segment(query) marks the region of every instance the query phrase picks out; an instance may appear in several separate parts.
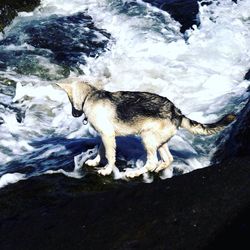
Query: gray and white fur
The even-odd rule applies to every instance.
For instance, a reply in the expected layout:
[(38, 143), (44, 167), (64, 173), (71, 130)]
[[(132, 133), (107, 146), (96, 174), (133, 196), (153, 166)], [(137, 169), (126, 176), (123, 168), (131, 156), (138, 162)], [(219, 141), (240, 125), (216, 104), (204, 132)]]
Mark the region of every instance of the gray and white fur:
[[(203, 124), (192, 120), (184, 116), (179, 109), (175, 107), (173, 103), (165, 97), (160, 96), (156, 94), (145, 92), (132, 92), (126, 91), (110, 92), (95, 87), (86, 82), (77, 80), (69, 80), (69, 82), (56, 84), (67, 92), (70, 101), (72, 105), (72, 115), (77, 118), (84, 113), (89, 122), (100, 135), (105, 149), (105, 156), (107, 160), (108, 164), (97, 172), (103, 175), (110, 175), (115, 168), (116, 145), (115, 136), (124, 136), (133, 134), (140, 135), (147, 154), (146, 164), (141, 169), (132, 171), (126, 171), (125, 176), (131, 178), (152, 171), (158, 172), (169, 167), (173, 160), (167, 144), (171, 137), (175, 135), (178, 129), (182, 127), (195, 134), (210, 135), (218, 132), (235, 120), (235, 114), (230, 114), (226, 115), (220, 120), (211, 124)], [(101, 157), (99, 153), (95, 158), (86, 161), (85, 164), (92, 166), (96, 166), (100, 163)], [(159, 152), (161, 159), (159, 162), (157, 156), (157, 151)]]

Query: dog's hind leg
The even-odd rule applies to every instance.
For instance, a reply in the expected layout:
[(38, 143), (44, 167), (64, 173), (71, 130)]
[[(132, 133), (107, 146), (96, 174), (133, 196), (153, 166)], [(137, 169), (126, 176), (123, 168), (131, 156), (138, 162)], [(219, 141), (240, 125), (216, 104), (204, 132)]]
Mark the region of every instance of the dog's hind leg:
[(104, 167), (99, 170), (98, 169), (98, 173), (105, 176), (106, 175), (110, 175), (114, 169), (115, 168), (115, 164), (116, 148), (115, 135), (111, 134), (110, 135), (102, 134), (102, 141), (104, 145), (105, 149), (105, 155), (108, 162), (108, 164)]
[(158, 160), (157, 157), (157, 148), (159, 147), (160, 143), (155, 134), (151, 132), (145, 132), (147, 133), (142, 133), (141, 135), (143, 142), (147, 155), (147, 159), (146, 163), (142, 168), (133, 170), (129, 170), (125, 172), (126, 177), (133, 178), (141, 175), (149, 171), (153, 171), (156, 169)]
[(144, 146), (146, 150), (147, 156), (147, 160), (145, 166), (143, 167), (147, 169), (147, 170), (152, 172), (153, 171), (156, 169), (158, 160), (157, 157), (157, 148), (159, 147), (160, 141), (159, 143), (156, 137), (153, 133), (147, 133), (146, 135), (142, 135), (142, 138)]
[(161, 157), (163, 161), (160, 163), (159, 164), (155, 170), (155, 172), (158, 172), (164, 169), (168, 168), (173, 161), (173, 157), (170, 152), (168, 146), (166, 142), (165, 144), (164, 144), (159, 148), (159, 152)]

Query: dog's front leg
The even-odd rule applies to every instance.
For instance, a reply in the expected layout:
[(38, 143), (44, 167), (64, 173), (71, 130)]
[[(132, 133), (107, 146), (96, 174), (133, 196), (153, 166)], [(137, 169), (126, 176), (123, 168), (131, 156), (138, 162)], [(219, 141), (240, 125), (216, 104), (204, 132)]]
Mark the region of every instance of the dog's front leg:
[(126, 177), (131, 178), (137, 177), (148, 172), (149, 171), (151, 172), (155, 170), (157, 166), (158, 159), (157, 158), (157, 148), (160, 143), (157, 137), (154, 133), (146, 131), (147, 132), (141, 133), (141, 135), (144, 146), (146, 150), (147, 155), (147, 159), (146, 163), (142, 168), (129, 170), (126, 171), (125, 174)]
[(116, 148), (115, 135), (113, 134), (108, 134), (110, 135), (104, 134), (101, 135), (101, 136), (105, 149), (105, 155), (108, 162), (106, 166), (99, 170), (98, 173), (105, 176), (106, 175), (110, 175), (114, 169), (115, 168), (115, 164)]
[(89, 166), (94, 167), (98, 166), (100, 164), (101, 160), (104, 156), (104, 154), (105, 152), (103, 143), (101, 141), (100, 147), (99, 145), (98, 151), (96, 157), (92, 159), (89, 159), (84, 163)]

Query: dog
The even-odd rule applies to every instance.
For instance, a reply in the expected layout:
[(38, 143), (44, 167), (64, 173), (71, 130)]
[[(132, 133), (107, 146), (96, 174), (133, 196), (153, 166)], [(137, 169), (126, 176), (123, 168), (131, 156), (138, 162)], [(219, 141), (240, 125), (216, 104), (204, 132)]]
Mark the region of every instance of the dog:
[[(85, 81), (75, 80), (70, 80), (70, 82), (57, 83), (58, 86), (64, 90), (67, 94), (72, 106), (72, 116), (79, 117), (84, 113), (89, 122), (100, 135), (105, 149), (105, 156), (108, 164), (97, 172), (102, 175), (110, 175), (115, 168), (116, 146), (115, 136), (140, 135), (147, 154), (146, 164), (142, 168), (132, 171), (126, 171), (125, 176), (129, 178), (135, 177), (150, 171), (158, 172), (169, 167), (173, 160), (173, 158), (168, 148), (167, 142), (174, 136), (179, 128), (184, 128), (193, 134), (206, 135), (210, 135), (221, 131), (228, 125), (235, 120), (236, 116), (232, 114), (225, 115), (221, 120), (211, 124), (203, 124), (188, 118), (169, 100), (165, 97), (155, 94), (147, 92), (132, 92), (126, 91), (110, 92), (96, 87)], [(94, 159), (87, 160), (85, 164), (89, 166), (96, 166), (100, 163), (101, 157), (99, 153)], [(158, 162), (157, 152), (158, 150), (161, 160)]]

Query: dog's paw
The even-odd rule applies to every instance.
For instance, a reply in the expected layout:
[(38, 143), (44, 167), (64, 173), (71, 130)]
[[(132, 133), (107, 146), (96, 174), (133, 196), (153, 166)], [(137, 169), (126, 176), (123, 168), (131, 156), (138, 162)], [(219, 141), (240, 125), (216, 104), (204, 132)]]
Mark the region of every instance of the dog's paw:
[(169, 167), (163, 170), (160, 176), (161, 179), (171, 178), (173, 175), (173, 167), (169, 166)]
[(111, 174), (113, 170), (113, 166), (107, 165), (106, 166), (98, 170), (98, 174), (100, 174), (104, 176), (109, 175)]
[(138, 177), (143, 174), (149, 171), (144, 167), (143, 168), (137, 169), (127, 169), (125, 172), (125, 177), (129, 178), (133, 178)]
[(154, 171), (157, 173), (163, 170), (168, 168), (170, 164), (169, 164), (165, 162), (162, 162), (159, 164), (158, 165)]
[(91, 167), (95, 167), (99, 165), (100, 161), (100, 158), (101, 160), (99, 153), (94, 159), (90, 159), (85, 162), (85, 164)]

